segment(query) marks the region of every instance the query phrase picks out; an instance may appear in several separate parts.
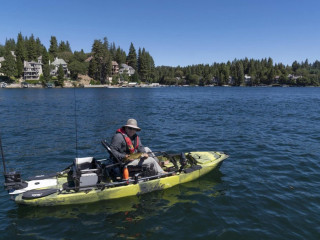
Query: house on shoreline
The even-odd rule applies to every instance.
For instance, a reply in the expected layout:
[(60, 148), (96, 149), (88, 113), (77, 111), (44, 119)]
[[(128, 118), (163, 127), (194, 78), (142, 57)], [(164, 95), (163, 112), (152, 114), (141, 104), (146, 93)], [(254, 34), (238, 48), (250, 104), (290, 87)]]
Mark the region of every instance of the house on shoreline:
[(133, 75), (135, 73), (135, 69), (134, 69), (130, 66), (126, 64), (121, 64), (121, 68), (119, 70), (119, 74), (127, 74), (129, 76)]
[(43, 73), (42, 68), (42, 58), (41, 55), (38, 59), (38, 62), (31, 61), (31, 62), (24, 61), (24, 68), (23, 79), (26, 80), (38, 80), (40, 79), (40, 75)]
[(49, 65), (53, 65), (54, 67), (55, 68), (51, 70), (50, 73), (51, 76), (57, 76), (58, 74), (58, 70), (60, 65), (62, 66), (64, 73), (65, 77), (68, 77), (70, 75), (70, 71), (68, 69), (67, 64), (63, 59), (59, 59), (57, 56), (51, 64), (49, 60)]
[[(29, 61), (24, 61), (24, 65), (23, 80), (39, 80), (41, 75), (43, 74), (43, 71), (42, 66), (43, 68), (42, 60), (42, 56), (41, 56), (39, 57), (38, 58), (38, 62), (33, 61), (27, 62)], [(62, 65), (64, 71), (65, 77), (68, 77), (70, 74), (70, 72), (67, 67), (67, 63), (62, 59), (60, 59), (56, 57), (54, 61), (50, 64), (50, 60), (49, 63), (49, 65), (53, 65), (54, 67), (55, 68), (51, 70), (50, 73), (51, 76), (57, 76), (59, 66)]]
[(112, 61), (112, 76), (118, 74), (119, 72), (119, 66), (117, 62), (116, 61)]

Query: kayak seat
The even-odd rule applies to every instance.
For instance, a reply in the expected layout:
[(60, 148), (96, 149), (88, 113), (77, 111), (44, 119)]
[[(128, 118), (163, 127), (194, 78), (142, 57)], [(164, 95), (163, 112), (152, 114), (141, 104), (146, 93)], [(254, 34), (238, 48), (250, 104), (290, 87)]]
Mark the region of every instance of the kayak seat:
[(93, 157), (84, 157), (82, 158), (75, 158), (74, 162), (74, 166), (78, 169), (76, 170), (83, 170), (92, 168)]
[(76, 188), (80, 188), (92, 186), (96, 185), (99, 181), (99, 177), (101, 174), (101, 169), (100, 167), (96, 162), (93, 157), (85, 157), (83, 158), (75, 158), (72, 166), (70, 171), (68, 175), (68, 179), (69, 185), (73, 186)]

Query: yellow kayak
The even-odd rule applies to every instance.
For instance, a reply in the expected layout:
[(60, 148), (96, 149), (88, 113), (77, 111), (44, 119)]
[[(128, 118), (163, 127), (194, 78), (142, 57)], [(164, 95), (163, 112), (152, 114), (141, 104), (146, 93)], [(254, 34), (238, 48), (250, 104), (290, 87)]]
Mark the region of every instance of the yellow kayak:
[(114, 174), (114, 168), (122, 169), (119, 164), (110, 164), (106, 159), (96, 160), (91, 157), (85, 158), (79, 158), (69, 167), (53, 176), (36, 178), (30, 181), (22, 182), (23, 185), (16, 189), (13, 185), (7, 184), (7, 188), (10, 194), (15, 195), (14, 199), (16, 203), (21, 204), (39, 206), (51, 206), (90, 203), (104, 200), (121, 198), (150, 192), (170, 188), (176, 185), (192, 181), (202, 176), (219, 167), (228, 155), (222, 152), (206, 151), (208, 152), (192, 152), (180, 154), (161, 154), (157, 156), (160, 165), (167, 173), (154, 176), (144, 169), (129, 169), (130, 176), (128, 180), (122, 179), (121, 176)]

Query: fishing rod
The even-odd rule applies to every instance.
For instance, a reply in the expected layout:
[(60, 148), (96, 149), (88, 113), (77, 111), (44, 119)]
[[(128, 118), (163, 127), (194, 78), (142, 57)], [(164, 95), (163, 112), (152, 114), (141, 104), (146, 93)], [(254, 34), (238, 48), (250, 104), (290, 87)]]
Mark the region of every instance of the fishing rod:
[(75, 85), (74, 87), (74, 105), (75, 115), (74, 113), (75, 119), (75, 123), (76, 139), (76, 144), (75, 142), (76, 148), (76, 158), (78, 158), (78, 142), (77, 127), (77, 119), (76, 104), (76, 100)]

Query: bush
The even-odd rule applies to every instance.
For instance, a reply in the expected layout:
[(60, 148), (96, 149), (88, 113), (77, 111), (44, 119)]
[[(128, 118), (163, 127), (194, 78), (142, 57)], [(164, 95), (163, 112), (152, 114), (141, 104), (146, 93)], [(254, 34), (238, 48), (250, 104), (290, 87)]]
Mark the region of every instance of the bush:
[(101, 83), (98, 81), (94, 80), (90, 80), (90, 85), (99, 85)]
[(37, 84), (41, 82), (38, 80), (25, 80), (25, 82), (27, 82), (29, 84)]

